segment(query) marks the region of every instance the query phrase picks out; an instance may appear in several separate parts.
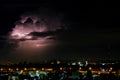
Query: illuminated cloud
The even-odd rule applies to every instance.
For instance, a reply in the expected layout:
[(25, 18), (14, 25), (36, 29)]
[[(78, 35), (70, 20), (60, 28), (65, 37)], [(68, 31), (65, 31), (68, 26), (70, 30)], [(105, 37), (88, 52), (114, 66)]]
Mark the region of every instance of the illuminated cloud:
[(54, 15), (52, 14), (51, 16), (51, 13), (47, 13), (47, 14), (43, 12), (41, 15), (41, 13), (39, 14), (35, 14), (31, 13), (22, 15), (19, 21), (16, 21), (15, 26), (10, 33), (9, 38), (9, 42), (13, 43), (17, 45), (16, 50), (21, 51), (26, 51), (33, 52), (41, 49), (43, 50), (47, 48), (47, 46), (53, 46), (57, 44), (57, 41), (54, 39), (58, 33), (59, 33), (61, 29), (62, 31), (62, 24), (61, 19), (58, 15)]

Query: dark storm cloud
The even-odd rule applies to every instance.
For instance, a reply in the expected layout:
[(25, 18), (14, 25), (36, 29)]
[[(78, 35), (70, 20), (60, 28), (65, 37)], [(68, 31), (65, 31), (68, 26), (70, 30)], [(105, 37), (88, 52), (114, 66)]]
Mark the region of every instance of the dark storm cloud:
[(54, 36), (59, 36), (59, 35), (66, 30), (63, 29), (59, 29), (55, 31), (40, 32), (30, 32), (32, 33), (28, 34), (29, 37), (29, 35), (35, 37), (41, 37), (52, 36), (56, 37)]
[[(90, 1), (90, 3), (79, 3), (79, 2), (74, 4), (73, 2), (69, 3), (69, 2), (64, 3), (64, 2), (59, 3), (57, 0), (57, 4), (53, 2), (50, 1), (50, 4), (45, 2), (47, 4), (49, 4), (44, 7), (49, 7), (49, 6), (53, 9), (55, 9), (55, 11), (50, 9), (38, 9), (40, 7), (42, 3), (38, 3), (22, 4), (19, 3), (15, 4), (13, 3), (9, 5), (9, 3), (5, 4), (4, 7), (0, 7), (2, 15), (0, 16), (1, 18), (1, 22), (0, 24), (7, 24), (5, 25), (0, 27), (0, 33), (5, 33), (9, 31), (13, 31), (13, 29), (20, 30), (18, 29), (22, 27), (21, 26), (29, 28), (29, 26), (35, 24), (35, 27), (43, 25), (45, 22), (45, 26), (49, 26), (48, 30), (44, 31), (45, 29), (42, 30), (42, 32), (34, 31), (29, 31), (31, 32), (27, 34), (28, 37), (21, 35), (23, 37), (21, 38), (15, 39), (17, 38), (11, 39), (10, 37), (7, 41), (3, 39), (0, 40), (0, 48), (1, 52), (0, 53), (4, 55), (0, 56), (3, 57), (9, 53), (13, 50), (11, 48), (15, 49), (15, 48), (20, 46), (25, 45), (26, 42), (29, 42), (30, 45), (26, 45), (25, 47), (30, 47), (31, 43), (35, 48), (34, 41), (32, 44), (31, 42), (41, 38), (46, 38), (47, 40), (55, 40), (57, 35), (57, 40), (61, 41), (61, 45), (57, 47), (55, 47), (55, 51), (52, 51), (55, 55), (54, 57), (57, 59), (56, 56), (57, 55), (59, 59), (61, 55), (61, 59), (69, 58), (73, 59), (77, 56), (79, 60), (81, 56), (82, 57), (87, 56), (87, 58), (93, 58), (91, 59), (101, 56), (101, 59), (106, 59), (105, 56), (106, 58), (109, 51), (108, 47), (110, 44), (111, 48), (111, 56), (118, 56), (113, 58), (119, 58), (120, 49), (119, 51), (120, 42), (119, 44), (120, 39), (119, 36), (120, 35), (119, 28), (119, 9), (117, 8), (107, 8), (110, 6), (104, 5), (101, 6), (101, 4), (96, 6), (96, 3)], [(58, 25), (59, 23), (54, 21), (56, 21), (59, 19), (62, 21), (63, 15), (59, 14), (59, 11), (63, 11), (65, 13), (66, 21), (70, 24), (70, 28), (71, 28), (70, 32), (62, 32), (56, 31), (56, 27), (52, 27), (57, 25), (57, 29), (58, 28), (61, 28), (61, 25)], [(9, 21), (13, 23), (15, 22), (15, 26), (13, 25), (8, 25)], [(41, 43), (39, 41), (35, 44), (39, 43), (36, 47), (40, 46)], [(18, 19), (19, 15), (21, 15), (21, 13), (25, 13), (20, 17), (19, 21)], [(34, 61), (35, 60), (39, 60), (42, 58), (35, 59), (37, 57), (34, 57)], [(8, 55), (14, 60), (16, 60), (10, 56), (14, 55), (12, 54)], [(24, 33), (22, 29), (21, 30), (17, 32), (21, 32)], [(38, 19), (38, 21), (32, 20), (34, 19)], [(111, 33), (106, 33), (110, 30)], [(48, 41), (48, 43), (53, 43), (55, 42), (50, 42)], [(49, 58), (48, 57), (47, 55), (45, 59)], [(117, 31), (119, 33), (113, 33)], [(26, 11), (30, 11), (28, 12), (26, 14)], [(7, 52), (5, 52), (9, 50), (11, 51)], [(49, 57), (52, 57), (51, 54), (50, 55)], [(48, 36), (52, 36), (53, 37), (48, 37)], [(103, 56), (104, 54), (104, 58), (102, 58)], [(37, 16), (38, 18), (34, 17)], [(63, 25), (65, 24), (60, 23)], [(48, 51), (51, 53), (53, 53), (52, 52)], [(15, 55), (17, 55), (18, 54), (13, 54)], [(9, 26), (10, 30), (8, 28)]]
[[(24, 58), (28, 57), (30, 61), (31, 60), (34, 61), (28, 56), (32, 55), (39, 55), (40, 58), (42, 56), (40, 55), (46, 54), (46, 55), (51, 53), (47, 53), (50, 52), (55, 49), (54, 47), (59, 45), (60, 44), (61, 44), (57, 38), (64, 32), (67, 30), (65, 25), (66, 24), (62, 22), (63, 15), (62, 17), (61, 14), (60, 14), (48, 9), (40, 9), (40, 10), (33, 12), (35, 11), (28, 12), (23, 14), (20, 18), (20, 19), (15, 22), (15, 26), (13, 27), (11, 32), (9, 32), (8, 41), (9, 44), (7, 45), (11, 45), (14, 50), (10, 51), (10, 53), (14, 53), (14, 55), (18, 57), (18, 55), (20, 56), (27, 55), (22, 58), (26, 59)], [(35, 59), (36, 56), (34, 56)], [(37, 60), (36, 58), (35, 60)]]

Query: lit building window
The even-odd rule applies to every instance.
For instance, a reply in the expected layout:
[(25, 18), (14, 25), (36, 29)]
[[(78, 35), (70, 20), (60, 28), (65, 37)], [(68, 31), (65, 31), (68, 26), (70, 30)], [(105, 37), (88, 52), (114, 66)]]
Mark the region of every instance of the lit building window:
[(60, 64), (62, 62), (58, 61), (57, 60), (57, 64)]
[(20, 68), (16, 68), (17, 72), (19, 69)]
[(62, 66), (61, 68), (60, 66), (60, 70), (63, 70)]
[(89, 67), (89, 70), (92, 70), (92, 67)]
[(33, 68), (33, 70), (36, 70), (36, 68)]
[(3, 68), (0, 69), (2, 72), (3, 70)]
[(27, 70), (27, 68), (24, 68), (24, 70)]

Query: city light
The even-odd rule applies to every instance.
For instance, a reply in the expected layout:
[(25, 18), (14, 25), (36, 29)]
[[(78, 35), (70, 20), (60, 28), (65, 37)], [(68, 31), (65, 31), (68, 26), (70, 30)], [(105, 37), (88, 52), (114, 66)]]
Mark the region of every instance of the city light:
[[(61, 80), (67, 78), (67, 74), (68, 75), (68, 79), (66, 80), (78, 78), (79, 80), (80, 76), (83, 76), (82, 79), (85, 80), (84, 78), (88, 76), (90, 77), (90, 75), (93, 79), (93, 80), (98, 77), (101, 77), (101, 75), (115, 75), (119, 76), (120, 74), (120, 69), (115, 69), (115, 67), (110, 65), (103, 66), (101, 63), (95, 65), (90, 63), (91, 64), (87, 63), (87, 67), (86, 64), (82, 66), (76, 65), (78, 64), (70, 65), (68, 63), (74, 64), (72, 63), (77, 63), (77, 61), (75, 62), (66, 62), (66, 65), (61, 62), (63, 61), (59, 62), (57, 59), (55, 65), (50, 63), (52, 62), (52, 61), (48, 63), (44, 63), (47, 64), (51, 65), (49, 67), (48, 65), (43, 67), (42, 65), (38, 65), (40, 66), (36, 68), (37, 67), (25, 67), (21, 68), (18, 66), (14, 67), (16, 68), (12, 67), (2, 67), (0, 68), (1, 74), (0, 72), (0, 77), (3, 76), (10, 76), (7, 78), (12, 79), (10, 78), (17, 80), (15, 79), (19, 79), (19, 76), (25, 76), (29, 77), (28, 76), (32, 79), (33, 77), (35, 80), (36, 76), (38, 80), (41, 79), (43, 79), (44, 80), (44, 79), (43, 75), (47, 77), (48, 78), (51, 76), (49, 75), (55, 76), (57, 74), (61, 75), (59, 80)], [(69, 72), (71, 72), (71, 75), (69, 75)], [(21, 79), (23, 80), (27, 79), (26, 77), (25, 79)], [(113, 64), (111, 65), (115, 65), (117, 64)], [(85, 62), (80, 62), (83, 63)], [(58, 64), (59, 63), (61, 64)]]
[(92, 70), (92, 67), (89, 67), (89, 70)]

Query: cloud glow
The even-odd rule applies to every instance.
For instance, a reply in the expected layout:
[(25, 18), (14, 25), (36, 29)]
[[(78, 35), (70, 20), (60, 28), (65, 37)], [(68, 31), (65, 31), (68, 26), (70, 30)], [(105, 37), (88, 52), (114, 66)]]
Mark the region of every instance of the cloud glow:
[(9, 38), (14, 44), (14, 40), (18, 42), (15, 42), (16, 45), (18, 45), (16, 48), (17, 51), (22, 51), (27, 52), (25, 51), (29, 52), (27, 51), (32, 52), (37, 51), (44, 50), (48, 47), (46, 46), (52, 46), (56, 45), (57, 41), (53, 39), (49, 39), (52, 37), (54, 37), (54, 35), (45, 35), (44, 37), (31, 35), (30, 34), (34, 32), (41, 33), (54, 32), (59, 29), (61, 29), (62, 23), (61, 25), (61, 21), (57, 16), (53, 16), (53, 15), (48, 17), (48, 14), (47, 16), (45, 15), (36, 15), (30, 14), (32, 15), (28, 14), (30, 15), (24, 15), (20, 17), (22, 18), (18, 21), (16, 21), (15, 26), (10, 33)]

